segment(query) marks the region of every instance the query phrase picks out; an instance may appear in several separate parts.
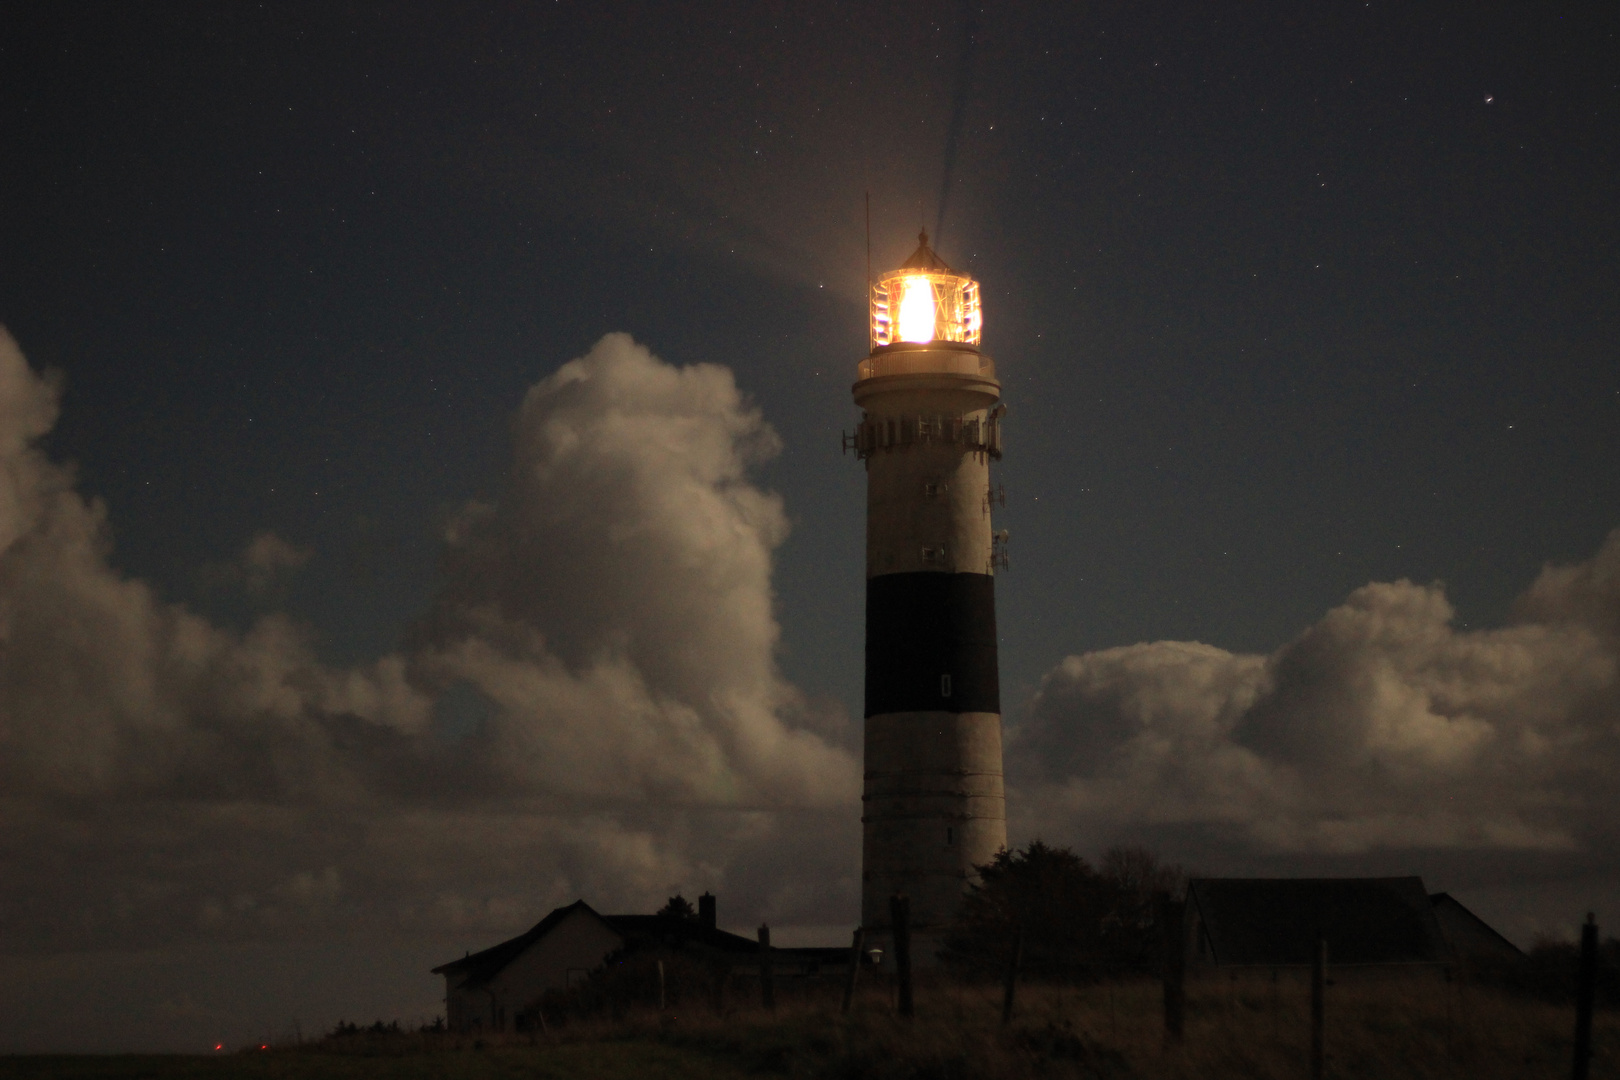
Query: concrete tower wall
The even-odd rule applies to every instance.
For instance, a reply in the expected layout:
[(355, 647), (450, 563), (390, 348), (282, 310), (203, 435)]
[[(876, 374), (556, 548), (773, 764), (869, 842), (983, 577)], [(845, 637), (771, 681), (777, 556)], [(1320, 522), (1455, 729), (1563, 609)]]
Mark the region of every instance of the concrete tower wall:
[(938, 935), (956, 918), (974, 866), (988, 862), (1006, 843), (994, 600), (989, 459), (999, 453), (999, 386), (990, 360), (959, 346), (907, 347), (895, 357), (875, 355), (862, 369), (896, 371), (864, 378), (854, 386), (855, 401), (865, 410), (855, 444), (868, 469), (865, 785), (863, 823), (863, 924), (881, 942), (889, 925), (888, 897), (899, 892), (910, 897), (912, 922), (920, 936), (917, 961), (928, 963)]

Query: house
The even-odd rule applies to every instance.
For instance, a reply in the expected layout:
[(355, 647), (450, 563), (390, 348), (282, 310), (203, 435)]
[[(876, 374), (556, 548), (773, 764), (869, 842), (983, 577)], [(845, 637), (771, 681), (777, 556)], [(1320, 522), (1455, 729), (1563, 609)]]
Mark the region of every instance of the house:
[[(431, 970), (446, 979), (446, 1019), (450, 1029), (463, 1032), (520, 1030), (529, 1026), (542, 995), (581, 984), (611, 956), (639, 951), (675, 952), (694, 958), (725, 975), (759, 976), (761, 948), (757, 941), (719, 929), (716, 924), (716, 899), (707, 894), (700, 898), (697, 918), (666, 915), (601, 915), (583, 900), (555, 909), (526, 933)], [(783, 979), (803, 978), (843, 970), (848, 961), (848, 949), (771, 948), (772, 974)]]

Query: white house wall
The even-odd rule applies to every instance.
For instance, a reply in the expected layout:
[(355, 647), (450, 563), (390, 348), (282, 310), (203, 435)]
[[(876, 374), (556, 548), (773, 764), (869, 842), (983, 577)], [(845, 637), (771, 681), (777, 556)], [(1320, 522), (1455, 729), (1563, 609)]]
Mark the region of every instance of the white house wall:
[(584, 911), (575, 911), (517, 956), (489, 981), (471, 988), (452, 986), (447, 990), (447, 1018), (452, 1027), (462, 1030), (478, 1027), (501, 1031), (513, 1025), (516, 1016), (549, 990), (567, 988), (571, 971), (576, 979), (600, 967), (607, 956), (622, 946), (622, 938), (595, 916)]

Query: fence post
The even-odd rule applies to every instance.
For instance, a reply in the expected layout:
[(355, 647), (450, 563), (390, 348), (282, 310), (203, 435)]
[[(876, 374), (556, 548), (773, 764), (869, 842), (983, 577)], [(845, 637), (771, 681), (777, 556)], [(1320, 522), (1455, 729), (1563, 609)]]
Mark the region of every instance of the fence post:
[(1022, 956), (1024, 937), (1023, 925), (1021, 921), (1016, 927), (1014, 943), (1006, 973), (1005, 980), (1002, 1019), (1003, 1026), (1009, 1024), (1013, 1016), (1016, 987)]
[(1155, 894), (1158, 915), (1164, 938), (1163, 979), (1163, 1006), (1166, 1037), (1179, 1041), (1184, 1035), (1185, 995), (1185, 901), (1171, 901), (1168, 891)]
[(666, 987), (665, 970), (663, 960), (659, 959), (656, 963), (658, 982), (658, 1006), (660, 1013), (666, 1011)]
[(856, 987), (864, 942), (864, 928), (857, 927), (853, 933), (849, 970), (845, 987), (841, 1011), (845, 1016), (850, 1012)]
[(1592, 1023), (1595, 998), (1595, 987), (1598, 952), (1598, 930), (1594, 913), (1589, 912), (1582, 929), (1579, 964), (1577, 976), (1576, 1019), (1572, 1073), (1573, 1080), (1587, 1080), (1590, 1068)]
[(908, 1018), (914, 1016), (914, 1011), (910, 946), (909, 898), (902, 894), (895, 894), (890, 898), (890, 908), (898, 987), (898, 1012), (901, 1017)]
[(1328, 947), (1325, 938), (1319, 938), (1313, 961), (1311, 989), (1311, 1031), (1310, 1070), (1312, 1080), (1323, 1080), (1325, 1069), (1325, 1004), (1326, 974), (1328, 959)]
[(768, 1010), (774, 1011), (775, 1006), (773, 976), (773, 965), (770, 941), (770, 929), (768, 924), (762, 924), (758, 930), (759, 952), (759, 966), (762, 1004)]

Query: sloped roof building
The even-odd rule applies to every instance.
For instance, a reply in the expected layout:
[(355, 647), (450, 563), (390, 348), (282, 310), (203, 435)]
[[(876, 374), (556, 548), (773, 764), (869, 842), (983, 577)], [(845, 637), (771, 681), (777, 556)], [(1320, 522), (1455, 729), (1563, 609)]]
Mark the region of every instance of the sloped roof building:
[(1189, 882), (1188, 907), (1193, 963), (1226, 967), (1309, 967), (1313, 962), (1318, 939), (1326, 939), (1330, 963), (1336, 967), (1368, 965), (1448, 965), (1454, 958), (1420, 877), (1341, 879), (1195, 879)]
[(1459, 962), (1484, 968), (1517, 963), (1526, 958), (1524, 952), (1449, 894), (1442, 892), (1430, 895), (1430, 900), (1443, 933)]
[[(527, 932), (496, 945), (431, 969), (446, 978), (446, 1019), (450, 1029), (463, 1032), (520, 1030), (532, 1022), (538, 1002), (546, 992), (579, 985), (616, 953), (639, 950), (669, 950), (694, 955), (727, 972), (757, 973), (762, 948), (755, 940), (717, 928), (714, 896), (701, 896), (698, 918), (663, 915), (601, 915), (583, 900), (555, 909)], [(771, 948), (773, 967), (785, 977), (818, 973), (819, 969), (847, 962), (847, 950)]]
[(1194, 879), (1189, 881), (1186, 914), (1190, 963), (1196, 966), (1224, 968), (1307, 968), (1312, 964), (1318, 939), (1327, 940), (1329, 964), (1336, 968), (1449, 968), (1459, 965), (1482, 967), (1518, 962), (1525, 954), (1448, 893), (1428, 894), (1419, 876), (1381, 878), (1251, 879)]

